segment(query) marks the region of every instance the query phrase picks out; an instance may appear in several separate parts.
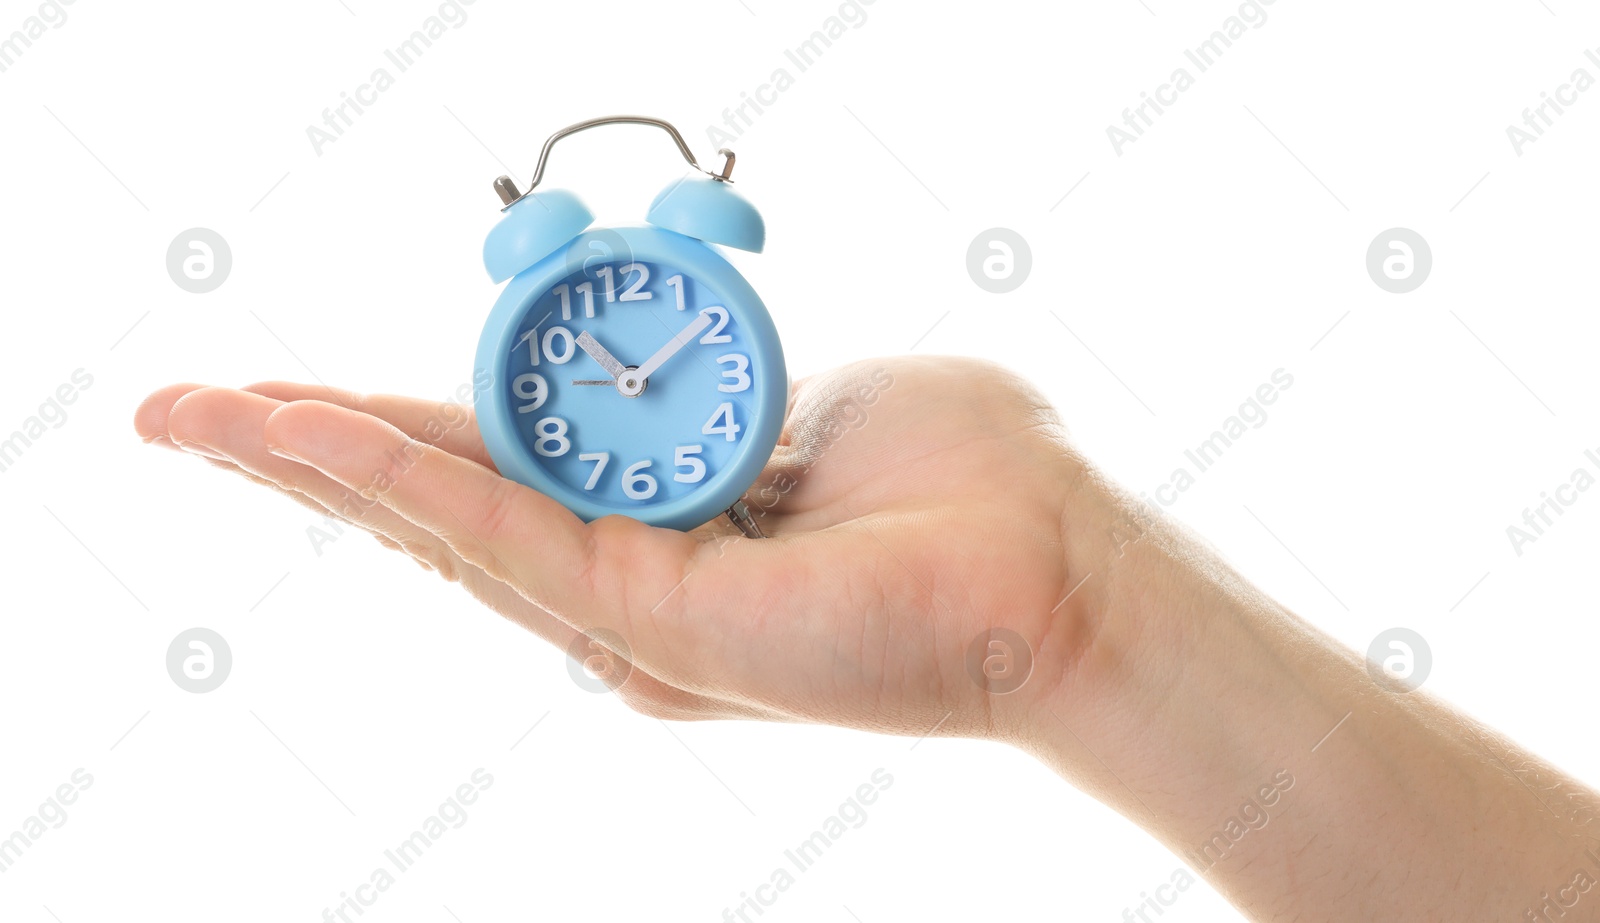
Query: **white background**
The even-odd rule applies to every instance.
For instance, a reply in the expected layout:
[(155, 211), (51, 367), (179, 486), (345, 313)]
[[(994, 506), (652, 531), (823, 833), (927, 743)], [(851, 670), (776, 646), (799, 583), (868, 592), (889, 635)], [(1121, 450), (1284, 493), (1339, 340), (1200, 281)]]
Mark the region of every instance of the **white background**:
[[(1505, 129), (1564, 82), (1600, 42), (1600, 17), (1572, 0), (1510, 0), (1490, 6), (1282, 0), (1119, 158), (1105, 134), (1238, 7), (1227, 2), (938, 3), (880, 0), (804, 74), (784, 57), (839, 8), (816, 0), (534, 4), (481, 0), (319, 157), (305, 134), (438, 7), (423, 1), (300, 0), (270, 4), (79, 2), (0, 76), (4, 352), (0, 437), (23, 423), (79, 367), (94, 377), (67, 417), (0, 475), (6, 570), (0, 660), (0, 837), (10, 835), (79, 766), (95, 784), (0, 880), (0, 919), (317, 920), (480, 766), (496, 779), (469, 813), (362, 919), (474, 923), (510, 919), (721, 919), (880, 766), (896, 780), (869, 813), (762, 920), (1117, 919), (1178, 866), (1175, 856), (1015, 751), (979, 743), (731, 723), (664, 726), (572, 683), (563, 656), (356, 532), (314, 552), (310, 513), (239, 479), (138, 443), (130, 415), (144, 393), (172, 380), (236, 385), (282, 377), (444, 399), (469, 378), (478, 329), (496, 293), (478, 262), (482, 238), (499, 214), (490, 181), (507, 169), (525, 185), (544, 137), (567, 123), (619, 111), (674, 120), (704, 161), (715, 160), (705, 129), (785, 66), (795, 83), (737, 139), (739, 188), (767, 217), (768, 252), (736, 259), (773, 311), (795, 376), (861, 357), (915, 352), (986, 355), (1026, 372), (1050, 394), (1089, 454), (1135, 491), (1152, 491), (1277, 368), (1295, 384), (1172, 509), (1290, 607), (1357, 649), (1395, 624), (1423, 632), (1435, 656), (1428, 686), (1589, 782), (1600, 780), (1593, 722), (1600, 490), (1588, 493), (1519, 557), (1505, 531), (1600, 448), (1594, 403), (1597, 90), (1588, 92), (1518, 157)], [(631, 222), (683, 166), (658, 132), (622, 127), (564, 141), (546, 182), (579, 190), (604, 221)], [(206, 696), (180, 691), (164, 669), (168, 642), (192, 625), (220, 631), (236, 658), (228, 682)], [(164, 254), (180, 230), (211, 227), (232, 244), (233, 274), (215, 293), (188, 295), (167, 277)], [(1368, 243), (1395, 225), (1418, 230), (1433, 246), (1432, 277), (1406, 296), (1380, 291), (1364, 269)], [(967, 278), (967, 245), (997, 225), (1031, 242), (1033, 273), (1015, 293), (990, 296)], [(1167, 910), (1162, 922), (1238, 919), (1203, 885)], [(0, 35), (22, 25), (38, 4), (4, 0)]]

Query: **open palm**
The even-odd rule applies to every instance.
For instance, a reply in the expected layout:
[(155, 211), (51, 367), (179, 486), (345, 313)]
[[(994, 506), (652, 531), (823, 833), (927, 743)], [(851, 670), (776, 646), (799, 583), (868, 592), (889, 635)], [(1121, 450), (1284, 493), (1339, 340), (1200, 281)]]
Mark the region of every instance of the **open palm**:
[[(795, 383), (781, 444), (747, 499), (769, 539), (746, 539), (724, 520), (687, 533), (649, 527), (619, 515), (585, 524), (547, 496), (496, 475), (467, 410), (412, 399), (336, 392), (319, 385), (264, 383), (240, 390), (176, 384), (152, 394), (137, 411), (136, 428), (147, 441), (170, 443), (357, 525), (464, 587), (487, 605), (568, 651), (607, 658), (617, 694), (642, 713), (673, 718), (753, 717), (824, 722), (893, 733), (1013, 737), (1029, 703), (1063, 677), (1094, 634), (1099, 615), (1071, 562), (1076, 531), (1065, 511), (1085, 476), (1050, 405), (1022, 380), (992, 365), (955, 358), (898, 358), (857, 363)], [(978, 671), (999, 628), (1023, 641), (997, 675)], [(1010, 696), (1011, 676), (1031, 663), (1034, 681)]]

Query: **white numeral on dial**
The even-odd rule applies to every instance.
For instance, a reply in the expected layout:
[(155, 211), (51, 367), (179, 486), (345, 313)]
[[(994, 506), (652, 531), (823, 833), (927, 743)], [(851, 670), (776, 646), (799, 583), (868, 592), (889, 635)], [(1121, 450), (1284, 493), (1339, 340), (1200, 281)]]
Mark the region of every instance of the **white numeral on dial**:
[(516, 377), (513, 381), (512, 388), (514, 394), (518, 397), (532, 402), (517, 408), (518, 413), (529, 413), (537, 410), (544, 405), (548, 396), (548, 384), (542, 375), (535, 373), (527, 373)]
[(666, 280), (666, 284), (675, 290), (676, 304), (676, 309), (679, 311), (685, 310), (685, 299), (684, 282), (681, 274), (670, 277)]
[[(575, 291), (583, 295), (584, 299), (584, 313), (586, 318), (593, 318), (595, 314), (593, 291), (593, 282), (585, 282), (575, 286)], [(571, 319), (564, 313), (564, 319)]]
[[(571, 288), (568, 284), (564, 283), (555, 287), (552, 291), (557, 296), (561, 310), (562, 320), (570, 321), (572, 317)], [(586, 282), (577, 286), (577, 291), (584, 295), (584, 310), (586, 318), (593, 318), (595, 314), (592, 283)]]
[(652, 461), (647, 459), (635, 463), (624, 470), (622, 481), (624, 492), (630, 499), (643, 500), (649, 499), (657, 493), (657, 482), (651, 475), (643, 473), (643, 469), (652, 466)]
[(713, 325), (700, 340), (701, 344), (710, 345), (723, 344), (732, 342), (732, 336), (722, 334), (724, 330), (728, 325), (730, 318), (725, 308), (720, 306), (714, 306), (703, 309), (700, 313), (706, 315), (710, 315), (716, 320)]
[(534, 448), (537, 454), (547, 457), (559, 457), (566, 454), (571, 449), (571, 441), (567, 438), (568, 424), (562, 417), (547, 417), (538, 421), (535, 426), (536, 439)]
[(650, 300), (653, 298), (653, 293), (639, 290), (648, 282), (650, 275), (648, 267), (641, 263), (634, 262), (623, 265), (620, 271), (624, 277), (633, 272), (637, 272), (638, 276), (621, 294), (618, 300), (624, 302)]
[(746, 391), (751, 386), (751, 379), (748, 374), (749, 364), (749, 358), (741, 354), (727, 354), (717, 358), (718, 364), (731, 363), (733, 368), (721, 370), (721, 376), (732, 383), (718, 384), (718, 390), (727, 393), (734, 393)]
[(610, 454), (605, 452), (597, 453), (583, 453), (578, 456), (580, 461), (597, 462), (585, 485), (585, 490), (590, 491), (594, 490), (601, 477), (604, 470), (609, 462)]
[(604, 295), (607, 302), (611, 302), (615, 300), (615, 289), (614, 272), (610, 266), (603, 266), (595, 271), (596, 275), (603, 279), (605, 284)]
[[(564, 364), (571, 360), (576, 350), (576, 345), (574, 336), (567, 328), (556, 326), (546, 332), (543, 338), (543, 351), (550, 362), (556, 364)], [(556, 349), (557, 341), (564, 339), (564, 350), (558, 353)]]
[(728, 402), (722, 402), (703, 426), (702, 433), (706, 435), (724, 434), (727, 442), (735, 441), (737, 433), (742, 429), (734, 420), (732, 404)]
[(680, 483), (696, 484), (704, 479), (707, 470), (704, 462), (697, 456), (703, 452), (703, 445), (685, 445), (676, 447), (674, 463), (678, 468), (690, 468), (687, 473), (681, 472), (675, 473), (674, 480)]

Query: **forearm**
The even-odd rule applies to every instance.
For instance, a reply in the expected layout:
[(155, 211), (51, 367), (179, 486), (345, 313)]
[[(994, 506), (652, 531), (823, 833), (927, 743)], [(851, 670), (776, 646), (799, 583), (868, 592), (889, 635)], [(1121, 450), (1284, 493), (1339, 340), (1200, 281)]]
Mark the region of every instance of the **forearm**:
[[(1544, 907), (1550, 919), (1600, 919), (1600, 857), (1600, 813), (1593, 793), (1428, 695), (1374, 682), (1362, 658), (1314, 629), (1243, 581), (1201, 544), (1166, 523), (1151, 522), (1094, 550), (1105, 584), (1068, 617), (1096, 620), (1091, 642), (1037, 719), (1036, 751), (1057, 769), (1149, 830), (1253, 919), (1531, 919), (1524, 911)], [(1126, 501), (1109, 496), (1103, 502), (1122, 508)]]

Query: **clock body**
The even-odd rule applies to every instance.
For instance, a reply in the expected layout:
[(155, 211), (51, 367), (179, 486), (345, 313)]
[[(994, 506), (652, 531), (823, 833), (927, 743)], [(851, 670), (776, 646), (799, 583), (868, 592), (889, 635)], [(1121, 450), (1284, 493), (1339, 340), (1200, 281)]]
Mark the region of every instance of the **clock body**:
[[(705, 524), (733, 506), (757, 479), (778, 441), (787, 404), (788, 376), (776, 327), (756, 291), (713, 246), (661, 226), (591, 228), (509, 279), (484, 326), (475, 358), (476, 412), (484, 443), (500, 474), (554, 498), (585, 521), (619, 513), (653, 526), (686, 530)], [(665, 350), (671, 354), (639, 384), (622, 388), (584, 344), (596, 344), (629, 371), (643, 367)]]

